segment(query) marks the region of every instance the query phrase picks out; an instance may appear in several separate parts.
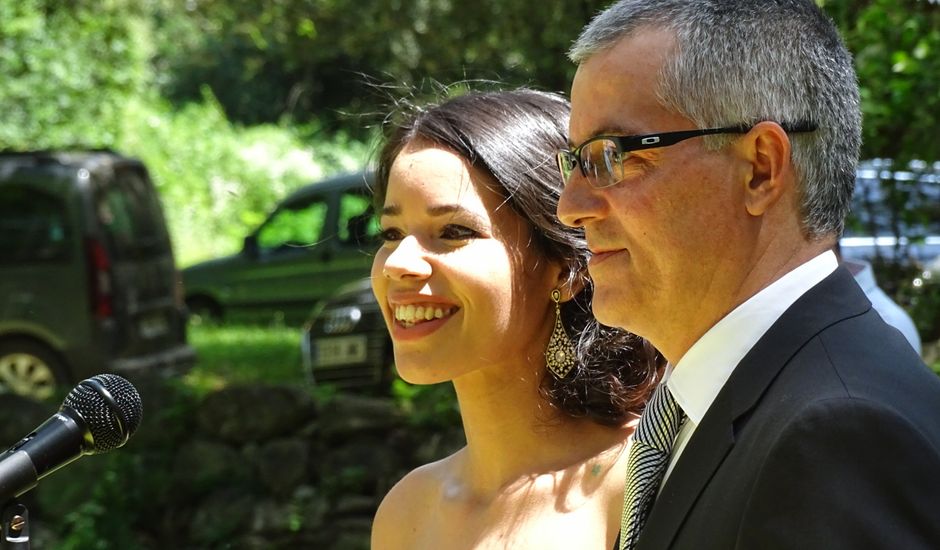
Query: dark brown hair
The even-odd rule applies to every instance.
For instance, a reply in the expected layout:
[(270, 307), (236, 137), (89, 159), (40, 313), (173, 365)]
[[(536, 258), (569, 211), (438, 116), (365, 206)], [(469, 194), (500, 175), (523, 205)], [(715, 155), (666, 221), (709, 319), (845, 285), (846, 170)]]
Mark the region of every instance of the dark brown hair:
[(574, 417), (586, 417), (605, 425), (619, 425), (632, 413), (640, 413), (657, 379), (661, 356), (641, 338), (621, 330), (600, 325), (591, 313), (592, 286), (586, 268), (589, 255), (582, 230), (565, 226), (557, 219), (556, 210), (562, 186), (554, 161), (554, 151), (567, 147), (567, 128), (570, 106), (562, 96), (526, 89), (509, 91), (470, 92), (435, 105), (409, 108), (386, 121), (384, 142), (379, 154), (374, 193), (377, 209), (384, 203), (390, 169), (396, 157), (409, 144), (416, 141), (427, 141), (453, 151), (487, 174), (499, 187), (494, 189), (530, 226), (535, 250), (544, 257), (566, 266), (570, 281), (582, 282), (585, 288), (573, 299), (562, 304), (562, 320), (568, 334), (576, 343), (578, 358), (575, 368), (561, 381), (546, 371), (541, 386), (542, 394), (563, 412)]

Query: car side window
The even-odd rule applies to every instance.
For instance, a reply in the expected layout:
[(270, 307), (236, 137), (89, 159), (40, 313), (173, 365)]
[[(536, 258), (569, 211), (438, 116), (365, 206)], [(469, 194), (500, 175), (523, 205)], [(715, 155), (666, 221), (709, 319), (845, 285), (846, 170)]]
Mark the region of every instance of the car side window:
[(13, 186), (1, 186), (0, 191), (0, 265), (19, 265), (25, 263), (63, 262), (69, 260), (72, 236), (67, 219), (65, 204), (59, 199), (39, 190)]
[(367, 247), (377, 242), (380, 231), (380, 226), (372, 208), (371, 198), (358, 191), (347, 191), (340, 196), (339, 225), (339, 240), (345, 245), (360, 247)]
[(298, 251), (314, 246), (324, 237), (323, 233), (328, 207), (325, 198), (319, 197), (311, 200), (284, 206), (273, 214), (259, 230), (257, 239), (259, 248), (262, 253), (278, 253)]

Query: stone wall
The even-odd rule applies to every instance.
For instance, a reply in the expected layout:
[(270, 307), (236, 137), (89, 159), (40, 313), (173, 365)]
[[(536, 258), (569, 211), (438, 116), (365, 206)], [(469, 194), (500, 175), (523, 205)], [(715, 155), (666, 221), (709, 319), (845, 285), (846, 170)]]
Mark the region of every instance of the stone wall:
[[(34, 528), (34, 548), (53, 548), (70, 541), (80, 549), (85, 539), (107, 541), (104, 548), (133, 546), (137, 548), (334, 549), (368, 549), (372, 516), (383, 495), (408, 470), (446, 455), (463, 445), (463, 435), (458, 426), (420, 426), (390, 399), (338, 394), (318, 401), (306, 389), (281, 386), (238, 386), (221, 390), (199, 399), (188, 397), (178, 387), (134, 381), (144, 397), (145, 420), (127, 446), (106, 455), (86, 457), (47, 478), (27, 497)], [(35, 410), (27, 422), (37, 422), (11, 438), (16, 439), (48, 416), (49, 410)], [(0, 419), (10, 414), (0, 407)]]

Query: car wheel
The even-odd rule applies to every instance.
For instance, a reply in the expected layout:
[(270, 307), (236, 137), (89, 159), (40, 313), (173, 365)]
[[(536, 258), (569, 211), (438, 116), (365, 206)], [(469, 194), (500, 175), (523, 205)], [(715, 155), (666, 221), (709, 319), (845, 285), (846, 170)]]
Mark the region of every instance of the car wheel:
[(64, 365), (57, 355), (44, 346), (28, 340), (14, 340), (0, 343), (0, 390), (36, 400), (45, 400), (51, 398), (56, 392), (57, 387), (67, 383)]
[(222, 309), (215, 301), (209, 298), (199, 296), (187, 299), (186, 303), (189, 311), (189, 318), (190, 322), (196, 325), (212, 325), (221, 323), (222, 319)]

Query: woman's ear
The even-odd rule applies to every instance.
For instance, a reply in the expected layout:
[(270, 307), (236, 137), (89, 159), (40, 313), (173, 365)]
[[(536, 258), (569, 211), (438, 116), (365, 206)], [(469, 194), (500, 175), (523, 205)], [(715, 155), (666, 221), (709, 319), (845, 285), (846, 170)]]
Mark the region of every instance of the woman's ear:
[(582, 272), (572, 274), (570, 269), (566, 267), (559, 270), (555, 288), (561, 292), (561, 302), (567, 302), (579, 294), (584, 290), (586, 282), (586, 273)]

